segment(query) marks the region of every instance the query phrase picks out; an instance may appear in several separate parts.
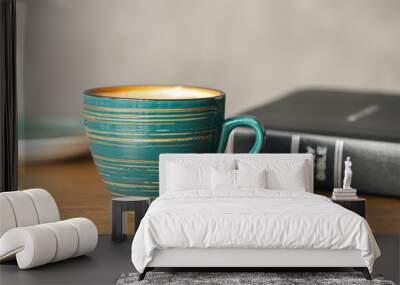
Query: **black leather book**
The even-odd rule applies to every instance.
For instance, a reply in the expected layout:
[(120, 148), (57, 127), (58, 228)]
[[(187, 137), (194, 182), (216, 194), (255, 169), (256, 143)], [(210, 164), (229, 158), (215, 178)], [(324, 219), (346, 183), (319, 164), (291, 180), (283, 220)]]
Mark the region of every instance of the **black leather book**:
[(348, 91), (339, 91), (316, 89), (312, 89), (294, 92), (283, 98), (273, 102), (245, 112), (255, 116), (262, 121), (267, 129), (281, 130), (344, 137), (383, 141), (400, 142), (400, 96), (389, 94)]
[[(312, 153), (315, 158), (315, 189), (332, 191), (336, 187), (342, 187), (344, 162), (347, 156), (351, 157), (353, 164), (353, 176), (352, 187), (356, 188), (363, 193), (400, 197), (400, 96), (341, 91), (306, 90), (294, 93), (284, 98), (253, 110), (246, 112), (262, 120), (266, 129), (266, 144), (261, 152), (278, 153)], [(234, 131), (230, 141), (230, 150), (236, 153), (244, 153), (249, 151), (254, 142), (254, 134), (251, 130), (244, 128), (239, 128)]]
[[(314, 155), (314, 187), (318, 190), (322, 190), (333, 191), (333, 188), (341, 188), (343, 180), (344, 162), (347, 156), (351, 157), (353, 170), (352, 187), (356, 188), (360, 193), (374, 194), (387, 196), (400, 197), (400, 143), (395, 143), (337, 137), (316, 135), (301, 133), (293, 133), (285, 131), (266, 130), (266, 143), (261, 151), (267, 153), (310, 153)], [(254, 133), (251, 129), (243, 128), (237, 128), (233, 132), (228, 145), (230, 152), (239, 153), (246, 153), (250, 150), (254, 143), (255, 137)]]

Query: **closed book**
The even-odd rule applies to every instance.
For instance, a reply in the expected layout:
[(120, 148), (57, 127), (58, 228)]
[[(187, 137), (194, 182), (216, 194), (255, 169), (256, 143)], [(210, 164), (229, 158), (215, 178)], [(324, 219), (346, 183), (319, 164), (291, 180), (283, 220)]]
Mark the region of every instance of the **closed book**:
[[(363, 193), (400, 197), (400, 143), (395, 143), (370, 140), (357, 139), (301, 133), (295, 133), (287, 131), (279, 131), (268, 129), (266, 131), (266, 143), (261, 152), (270, 153), (310, 153), (314, 155), (314, 185), (315, 189), (332, 191), (333, 189), (342, 187), (344, 167), (344, 162), (347, 156), (351, 156), (353, 173), (351, 186)], [(235, 153), (247, 153), (253, 145), (255, 136), (251, 129), (241, 127), (234, 130), (229, 142), (229, 150)]]
[(356, 193), (333, 193), (333, 195), (335, 195), (337, 197), (351, 197), (356, 196)]
[(358, 200), (359, 198), (358, 196), (350, 197), (337, 197), (334, 195), (332, 195), (332, 199), (335, 200)]
[(340, 193), (338, 194), (345, 193), (357, 193), (357, 190), (355, 189), (346, 189), (338, 188), (334, 188), (334, 191), (332, 192), (336, 193)]
[(349, 192), (337, 191), (332, 192), (339, 195), (353, 195), (357, 194), (356, 190), (355, 192)]
[(306, 89), (291, 93), (277, 100), (258, 107), (248, 111), (246, 113), (254, 116), (261, 120), (268, 129), (280, 130), (284, 131), (343, 137), (371, 140), (393, 142), (400, 142), (400, 98), (399, 94), (393, 94), (378, 92), (368, 92), (344, 90), (310, 89)]
[(354, 197), (358, 195), (356, 194), (342, 194), (334, 193), (331, 195), (335, 195), (337, 197)]
[[(330, 190), (342, 187), (344, 162), (347, 156), (351, 156), (353, 171), (352, 187), (357, 188), (360, 192), (400, 197), (400, 96), (396, 94), (343, 90), (307, 89), (294, 92), (275, 101), (245, 112), (258, 118), (267, 129), (266, 145), (263, 151), (274, 153), (312, 153), (315, 158), (315, 189)], [(252, 144), (253, 136), (249, 136), (249, 132), (245, 133), (237, 131), (237, 139), (235, 143), (235, 152), (248, 152)]]

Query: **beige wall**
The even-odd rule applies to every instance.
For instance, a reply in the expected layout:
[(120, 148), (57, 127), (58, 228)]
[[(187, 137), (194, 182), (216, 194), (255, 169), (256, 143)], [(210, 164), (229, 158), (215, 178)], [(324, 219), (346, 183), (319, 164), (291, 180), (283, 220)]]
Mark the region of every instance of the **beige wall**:
[(23, 27), (24, 35), (19, 37), (20, 50), (19, 59), (23, 64), (20, 98), (27, 114), (68, 115), (80, 116), (83, 89), (105, 85), (155, 83), (200, 85), (222, 89), (228, 94), (227, 113), (231, 115), (242, 111), (301, 87), (318, 86), (400, 92), (400, 1), (392, 0), (384, 1), (344, 0), (328, 1), (292, 0), (277, 1), (189, 0), (18, 0), (19, 25)]

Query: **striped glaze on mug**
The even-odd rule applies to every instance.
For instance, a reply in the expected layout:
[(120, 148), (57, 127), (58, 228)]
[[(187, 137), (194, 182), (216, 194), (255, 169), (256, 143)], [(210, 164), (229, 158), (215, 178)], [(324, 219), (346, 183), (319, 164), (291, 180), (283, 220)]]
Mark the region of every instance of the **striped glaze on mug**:
[(260, 151), (264, 142), (264, 127), (254, 117), (244, 116), (224, 120), (225, 103), (225, 94), (218, 90), (194, 87), (172, 86), (119, 86), (98, 88), (85, 91), (84, 98), (84, 111), (85, 127), (93, 158), (97, 168), (106, 186), (114, 195), (158, 197), (158, 172), (159, 154), (164, 153), (207, 153), (224, 152), (229, 134), (234, 127), (244, 125), (254, 128), (256, 132), (256, 142), (251, 152), (255, 153)]

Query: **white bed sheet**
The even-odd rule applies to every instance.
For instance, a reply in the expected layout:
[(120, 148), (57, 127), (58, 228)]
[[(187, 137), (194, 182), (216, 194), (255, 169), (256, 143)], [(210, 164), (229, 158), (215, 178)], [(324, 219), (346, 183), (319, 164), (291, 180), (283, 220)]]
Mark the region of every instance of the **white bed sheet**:
[(132, 246), (132, 261), (136, 269), (141, 273), (152, 259), (155, 249), (178, 248), (258, 248), (287, 249), (358, 249), (371, 273), (374, 261), (380, 255), (380, 251), (373, 236), (369, 226), (364, 218), (334, 203), (325, 197), (305, 192), (268, 190), (262, 189), (249, 189), (232, 192), (222, 192), (220, 197), (208, 196), (204, 193), (200, 197), (198, 191), (186, 191), (182, 193), (167, 193), (155, 200), (152, 204), (141, 223), (134, 238)]

